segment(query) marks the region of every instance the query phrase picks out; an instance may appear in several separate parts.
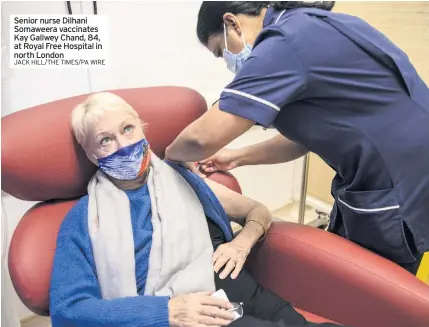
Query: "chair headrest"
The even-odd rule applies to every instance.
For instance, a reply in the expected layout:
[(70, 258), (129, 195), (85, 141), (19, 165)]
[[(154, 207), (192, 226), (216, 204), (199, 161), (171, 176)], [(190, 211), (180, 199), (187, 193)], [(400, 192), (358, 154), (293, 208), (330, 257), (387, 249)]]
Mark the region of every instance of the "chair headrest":
[[(74, 138), (71, 128), (71, 113), (75, 106), (86, 98), (90, 94), (86, 94), (29, 108), (9, 115), (2, 118), (2, 190), (22, 200), (35, 201), (45, 201), (55, 199), (67, 199), (74, 198), (84, 195), (89, 181), (97, 169), (86, 157), (83, 151)], [(185, 127), (204, 113), (207, 109), (207, 105), (203, 97), (195, 91), (187, 88), (179, 87), (152, 87), (114, 90), (109, 91), (121, 97), (131, 105), (148, 125), (146, 135), (155, 154), (163, 159), (165, 149)]]

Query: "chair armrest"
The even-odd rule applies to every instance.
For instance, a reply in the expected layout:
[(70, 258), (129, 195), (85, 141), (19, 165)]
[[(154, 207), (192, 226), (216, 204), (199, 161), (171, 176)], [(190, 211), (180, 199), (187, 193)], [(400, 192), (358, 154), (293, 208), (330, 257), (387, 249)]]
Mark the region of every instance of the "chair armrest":
[(208, 174), (207, 176), (212, 180), (218, 183), (222, 184), (232, 190), (242, 195), (242, 191), (240, 186), (236, 178), (230, 173), (226, 171), (227, 172), (219, 171), (221, 172), (216, 172)]
[(44, 316), (49, 314), (49, 288), (58, 232), (63, 220), (67, 213), (75, 204), (76, 200), (68, 201), (54, 201), (38, 203), (28, 210), (19, 222), (14, 232), (10, 243), (8, 261), (9, 271), (13, 285), (17, 294), (26, 307), (36, 314)]
[(385, 326), (390, 327), (429, 327), (429, 287), (414, 276), (399, 266), (351, 242), (331, 233), (313, 227), (285, 222), (274, 222), (264, 243), (255, 247), (248, 261), (248, 266), (259, 283), (276, 293), (296, 307), (344, 324), (355, 327)]

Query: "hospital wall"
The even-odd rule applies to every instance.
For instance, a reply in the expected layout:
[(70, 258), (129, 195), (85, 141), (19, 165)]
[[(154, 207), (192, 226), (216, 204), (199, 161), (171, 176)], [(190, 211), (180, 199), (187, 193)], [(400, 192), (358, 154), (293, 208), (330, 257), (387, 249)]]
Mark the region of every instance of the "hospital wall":
[[(429, 1), (385, 2), (344, 2), (336, 2), (335, 11), (346, 13), (362, 18), (382, 32), (406, 53), (425, 82), (429, 86)], [(330, 193), (330, 185), (335, 172), (317, 156), (311, 153), (310, 159), (308, 181), (308, 203), (321, 209), (330, 207), (333, 203), (333, 199)]]
[[(109, 20), (109, 69), (36, 69), (9, 69), (9, 14), (67, 14), (65, 2), (2, 2), (2, 116), (33, 106), (63, 98), (85, 93), (111, 89), (141, 87), (160, 85), (178, 85), (190, 87), (200, 92), (210, 104), (217, 99), (222, 89), (233, 77), (221, 59), (216, 59), (199, 44), (196, 34), (197, 13), (200, 5), (198, 1), (176, 2), (132, 2), (124, 1), (98, 2), (98, 14), (107, 15)], [(273, 210), (283, 206), (292, 200), (295, 171), (301, 164), (301, 160), (294, 163), (265, 167), (247, 167), (239, 168), (233, 172), (239, 181), (245, 194), (260, 201)], [(10, 238), (20, 218), (35, 202), (22, 201), (2, 193), (2, 199), (8, 220), (8, 234)], [(265, 131), (256, 127), (229, 145), (231, 149), (263, 141), (277, 134), (274, 130)], [(73, 14), (89, 14), (93, 12), (91, 2), (71, 1)], [(29, 316), (30, 312), (23, 306), (17, 296), (13, 294), (18, 313), (21, 319)]]

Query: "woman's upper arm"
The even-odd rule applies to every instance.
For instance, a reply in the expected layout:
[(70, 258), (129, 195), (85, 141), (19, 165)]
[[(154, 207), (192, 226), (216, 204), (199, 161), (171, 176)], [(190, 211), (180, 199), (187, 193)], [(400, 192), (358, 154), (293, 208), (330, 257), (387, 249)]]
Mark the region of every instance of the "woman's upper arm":
[(80, 217), (79, 209), (80, 203), (78, 202), (77, 207), (75, 207), (69, 212), (61, 226), (58, 234), (51, 278), (50, 293), (50, 302), (51, 310), (55, 311), (64, 309), (78, 299), (87, 298), (101, 299), (101, 290), (94, 270), (91, 264), (92, 256), (92, 252), (88, 234), (84, 229), (83, 217)]
[(250, 211), (257, 207), (262, 205), (256, 201), (249, 198), (236, 192), (231, 190), (225, 186), (212, 180), (207, 178), (205, 180), (206, 182), (218, 199), (225, 211), (232, 221), (234, 221), (242, 225)]
[(287, 36), (279, 29), (271, 28), (262, 31), (250, 56), (236, 76), (232, 83), (223, 90), (218, 104), (220, 110), (251, 120), (265, 127), (270, 127), (281, 109), (288, 104), (300, 99), (306, 89), (307, 81), (305, 70)]

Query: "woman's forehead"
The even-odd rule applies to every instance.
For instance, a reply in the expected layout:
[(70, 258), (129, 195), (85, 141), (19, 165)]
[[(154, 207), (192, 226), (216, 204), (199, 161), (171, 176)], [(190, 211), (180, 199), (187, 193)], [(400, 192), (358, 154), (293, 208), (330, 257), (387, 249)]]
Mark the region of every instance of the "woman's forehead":
[(113, 127), (122, 125), (125, 122), (131, 122), (139, 120), (128, 111), (124, 110), (115, 110), (113, 111), (106, 111), (101, 114), (96, 116), (92, 119), (88, 119), (88, 127), (92, 127), (92, 129), (97, 131), (105, 129), (109, 129)]

